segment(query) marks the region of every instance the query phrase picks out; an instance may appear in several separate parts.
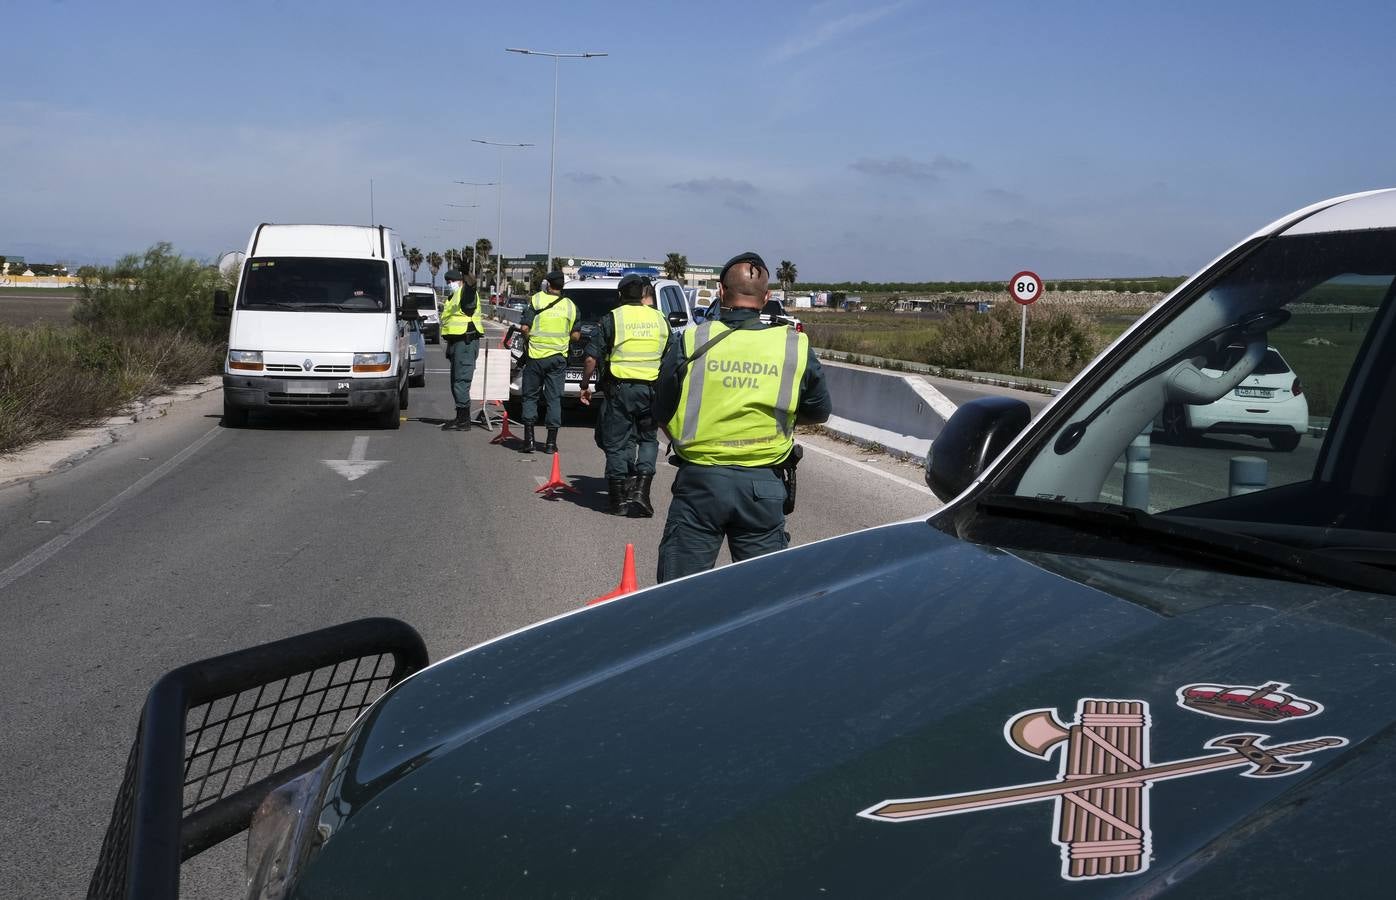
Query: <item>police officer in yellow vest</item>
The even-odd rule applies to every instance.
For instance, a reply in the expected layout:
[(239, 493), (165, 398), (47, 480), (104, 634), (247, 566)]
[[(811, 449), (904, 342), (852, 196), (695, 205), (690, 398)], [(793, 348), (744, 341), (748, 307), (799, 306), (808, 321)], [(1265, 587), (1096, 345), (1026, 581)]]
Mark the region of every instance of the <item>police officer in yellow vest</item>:
[(528, 339), (521, 381), (522, 400), (521, 409), (525, 432), (523, 452), (532, 453), (535, 448), (534, 428), (538, 420), (538, 404), (540, 392), (544, 401), (544, 423), (547, 429), (547, 441), (542, 450), (546, 453), (557, 453), (557, 436), (561, 423), (561, 403), (570, 344), (580, 340), (581, 335), (576, 326), (578, 313), (573, 301), (563, 296), (564, 275), (554, 270), (546, 275), (538, 293), (534, 294), (528, 307), (522, 311), (520, 330)]
[(786, 482), (781, 475), (792, 467), (795, 424), (822, 424), (833, 411), (824, 375), (805, 335), (787, 326), (767, 326), (760, 321), (760, 313), (769, 296), (769, 270), (760, 255), (748, 252), (731, 259), (721, 270), (719, 293), (722, 307), (719, 320), (710, 319), (672, 339), (661, 364), (654, 408), (655, 420), (663, 422), (677, 456), (678, 469), (659, 551), (658, 578), (661, 582), (712, 568), (725, 537), (734, 562), (787, 547), (790, 539), (785, 529)]
[(643, 303), (649, 280), (633, 273), (622, 278), (617, 287), (622, 304), (602, 318), (588, 340), (580, 400), (589, 406), (591, 399), (590, 382), (601, 362), (608, 366), (603, 381), (605, 398), (599, 422), (600, 441), (606, 457), (605, 473), (609, 497), (608, 513), (615, 515), (635, 514), (644, 517), (654, 516), (650, 493), (658, 453), (657, 428), (653, 415), (654, 385), (659, 376), (660, 362), (670, 336), (670, 324), (659, 310)]
[(446, 343), (445, 352), (450, 364), (452, 393), (456, 410), (456, 418), (442, 425), (442, 431), (465, 431), (470, 429), (470, 391), (477, 360), (480, 340), (485, 332), (478, 298), (473, 286), (467, 286), (465, 277), (459, 270), (451, 269), (445, 276), (450, 295), (440, 314), (441, 334)]

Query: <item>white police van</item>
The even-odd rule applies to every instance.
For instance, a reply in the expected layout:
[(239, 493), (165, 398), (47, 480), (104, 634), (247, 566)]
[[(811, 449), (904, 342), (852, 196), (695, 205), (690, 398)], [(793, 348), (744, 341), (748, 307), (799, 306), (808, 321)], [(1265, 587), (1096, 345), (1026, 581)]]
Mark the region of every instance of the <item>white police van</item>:
[(409, 399), (409, 359), (406, 320), (418, 318), (416, 306), (407, 301), (407, 266), (397, 235), (385, 226), (260, 224), (251, 235), (234, 299), (224, 291), (214, 293), (215, 314), (231, 316), (223, 380), (224, 426), (245, 426), (250, 410), (339, 410), (377, 413), (381, 427), (396, 429)]
[[(636, 274), (649, 278), (655, 287), (657, 307), (668, 319), (673, 332), (680, 333), (695, 323), (695, 311), (680, 282), (659, 276), (659, 269), (650, 268), (580, 267), (577, 277), (565, 282), (563, 295), (572, 300), (578, 309), (577, 329), (583, 333), (581, 343), (570, 345), (563, 399), (577, 399), (584, 368), (586, 344), (604, 316), (621, 304), (618, 288), (620, 280), (627, 275)], [(510, 388), (512, 398), (521, 396), (523, 341), (517, 332), (509, 342), (514, 363)], [(594, 378), (592, 388), (598, 389)]]

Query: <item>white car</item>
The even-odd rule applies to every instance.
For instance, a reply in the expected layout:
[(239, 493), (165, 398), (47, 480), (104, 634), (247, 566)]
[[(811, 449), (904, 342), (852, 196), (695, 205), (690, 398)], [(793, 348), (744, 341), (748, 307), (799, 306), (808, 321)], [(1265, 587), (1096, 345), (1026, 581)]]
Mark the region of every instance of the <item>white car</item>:
[[(1184, 443), (1204, 433), (1244, 435), (1267, 439), (1276, 450), (1294, 451), (1309, 428), (1309, 408), (1300, 379), (1277, 350), (1269, 346), (1253, 371), (1230, 392), (1210, 404), (1196, 405), (1174, 403), (1166, 405), (1155, 425), (1171, 443)], [(1208, 377), (1217, 377), (1234, 366), (1246, 350), (1237, 343), (1226, 347), (1220, 359), (1210, 360), (1199, 370)]]
[(420, 316), (420, 327), (424, 340), (429, 343), (440, 343), (440, 301), (434, 288), (427, 284), (413, 283), (408, 286), (408, 296), (418, 309)]
[[(584, 363), (586, 342), (598, 326), (602, 317), (620, 304), (618, 288), (621, 277), (603, 276), (570, 280), (564, 284), (564, 295), (574, 302), (578, 310), (577, 329), (582, 332), (582, 343), (572, 345), (570, 349), (564, 387), (564, 398), (574, 398), (579, 395)], [(680, 333), (694, 322), (695, 315), (681, 285), (675, 281), (661, 278), (653, 279), (659, 308), (666, 316), (674, 333)], [(523, 350), (521, 335), (514, 333), (510, 343), (515, 367), (510, 388), (513, 398), (521, 395), (521, 361)]]

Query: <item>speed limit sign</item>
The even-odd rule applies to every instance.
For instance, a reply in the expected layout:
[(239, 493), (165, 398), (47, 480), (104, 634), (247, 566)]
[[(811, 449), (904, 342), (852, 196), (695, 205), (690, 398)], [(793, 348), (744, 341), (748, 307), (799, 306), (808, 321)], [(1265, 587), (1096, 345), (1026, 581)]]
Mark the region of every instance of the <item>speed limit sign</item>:
[(1022, 271), (1013, 276), (1009, 284), (1010, 293), (1016, 302), (1025, 306), (1034, 303), (1042, 293), (1042, 282), (1038, 275), (1031, 271)]

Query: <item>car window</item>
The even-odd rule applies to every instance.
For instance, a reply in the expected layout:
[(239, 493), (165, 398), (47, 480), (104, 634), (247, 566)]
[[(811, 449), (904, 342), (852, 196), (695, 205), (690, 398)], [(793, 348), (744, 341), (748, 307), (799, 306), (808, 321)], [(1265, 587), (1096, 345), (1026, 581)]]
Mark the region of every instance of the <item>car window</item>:
[(424, 310), (435, 311), (435, 295), (429, 293), (413, 292), (410, 296), (414, 299), (416, 306), (419, 310)]
[(578, 308), (578, 323), (596, 323), (608, 312), (620, 304), (619, 294), (617, 288), (601, 288), (572, 288), (564, 291), (564, 295), (573, 301)]
[(688, 314), (683, 293), (679, 288), (672, 286), (666, 286), (661, 289), (661, 295), (663, 300), (664, 314), (669, 315), (676, 313), (682, 313), (686, 318)]
[[(1383, 401), (1396, 350), (1392, 295), (1396, 274), (1396, 231), (1375, 230), (1272, 238), (1211, 285), (1198, 285), (1198, 294), (1130, 354), (1013, 476), (1018, 496), (1145, 506), (1148, 511), (1317, 527), (1359, 527), (1396, 532), (1396, 468), (1376, 462), (1396, 453), (1396, 408)], [(1147, 490), (1140, 503), (1139, 478), (1127, 482), (1132, 443), (1136, 474), (1147, 472)], [(1375, 512), (1378, 496), (1392, 512)]]

